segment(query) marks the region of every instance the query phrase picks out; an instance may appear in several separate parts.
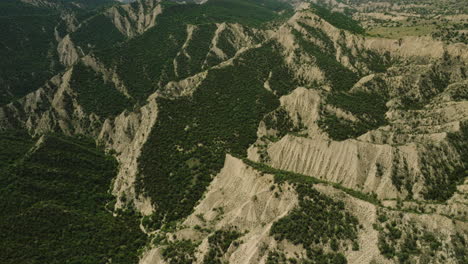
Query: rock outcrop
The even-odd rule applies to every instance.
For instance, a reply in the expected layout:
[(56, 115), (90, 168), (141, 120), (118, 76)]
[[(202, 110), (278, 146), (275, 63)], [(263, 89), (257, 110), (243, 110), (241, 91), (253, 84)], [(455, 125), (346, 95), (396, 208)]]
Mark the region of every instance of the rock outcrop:
[(120, 32), (126, 36), (130, 38), (141, 34), (148, 30), (156, 25), (156, 19), (163, 11), (159, 0), (151, 0), (149, 1), (137, 1), (133, 4), (129, 4), (116, 6), (109, 9), (105, 12), (106, 16), (110, 18), (113, 23)]

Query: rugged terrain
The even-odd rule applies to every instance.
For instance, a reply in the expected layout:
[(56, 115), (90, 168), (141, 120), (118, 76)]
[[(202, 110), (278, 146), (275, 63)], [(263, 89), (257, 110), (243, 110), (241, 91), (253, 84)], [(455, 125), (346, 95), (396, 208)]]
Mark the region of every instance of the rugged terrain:
[[(22, 206), (2, 205), (12, 216), (1, 221), (2, 241), (14, 241), (0, 258), (5, 263), (39, 263), (73, 259), (78, 263), (188, 263), (466, 263), (468, 231), (468, 47), (465, 39), (428, 32), (421, 34), (403, 30), (394, 35), (383, 29), (401, 20), (415, 28), (430, 22), (444, 30), (450, 27), (438, 20), (447, 19), (461, 32), (467, 11), (452, 1), (443, 1), (444, 7), (432, 1), (417, 6), (410, 1), (290, 1), (211, 0), (196, 3), (150, 0), (121, 4), (105, 1), (29, 1), (2, 2), (11, 11), (0, 14), (0, 26), (10, 29), (7, 40), (0, 41), (2, 56), (0, 79), (0, 127), (3, 131), (1, 145), (14, 145), (1, 153), (2, 177), (9, 183), (4, 189), (5, 201), (17, 201)], [(57, 227), (69, 245), (106, 244), (82, 259), (72, 250), (55, 250), (60, 245), (51, 237), (40, 244), (56, 253), (45, 256), (45, 251), (15, 254), (28, 237), (15, 236), (15, 231), (28, 226), (28, 219), (44, 221), (48, 209), (70, 225)], [(105, 175), (92, 192), (101, 198), (91, 199), (81, 207), (57, 194), (65, 187), (83, 199), (97, 174)], [(96, 221), (106, 227), (93, 242), (86, 237)], [(51, 194), (26, 197), (24, 192), (47, 189)], [(87, 172), (71, 171), (59, 166), (62, 160)], [(67, 187), (77, 176), (84, 189)], [(80, 216), (79, 224), (72, 222), (69, 212)], [(31, 18), (41, 20), (20, 31)], [(50, 222), (31, 239), (54, 226)], [(129, 230), (126, 237), (117, 236), (123, 227)], [(42, 186), (49, 175), (53, 184)], [(94, 139), (99, 146), (94, 148), (88, 138)], [(28, 174), (32, 183), (20, 179)], [(75, 230), (87, 235), (71, 236)], [(15, 218), (25, 222), (14, 226)], [(42, 210), (38, 217), (33, 210)]]

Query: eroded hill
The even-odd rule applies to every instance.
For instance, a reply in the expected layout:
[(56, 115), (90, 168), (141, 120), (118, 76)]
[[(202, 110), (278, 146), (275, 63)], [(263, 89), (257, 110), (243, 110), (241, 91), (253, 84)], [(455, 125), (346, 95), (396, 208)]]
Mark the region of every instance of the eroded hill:
[[(119, 166), (110, 190), (116, 198), (115, 210), (134, 210), (142, 214), (140, 228), (147, 234), (147, 242), (139, 255), (140, 263), (402, 263), (464, 263), (467, 259), (466, 242), (468, 238), (466, 177), (468, 150), (468, 86), (467, 77), (468, 47), (461, 43), (447, 43), (429, 37), (405, 36), (393, 39), (371, 36), (337, 3), (331, 2), (324, 6), (305, 3), (288, 4), (274, 1), (214, 0), (202, 4), (149, 0), (105, 8), (81, 20), (58, 41), (56, 56), (64, 69), (25, 96), (0, 108), (1, 128), (25, 129), (34, 136), (54, 131), (70, 135), (84, 134), (93, 137), (117, 158)], [(359, 3), (347, 3), (359, 15)]]

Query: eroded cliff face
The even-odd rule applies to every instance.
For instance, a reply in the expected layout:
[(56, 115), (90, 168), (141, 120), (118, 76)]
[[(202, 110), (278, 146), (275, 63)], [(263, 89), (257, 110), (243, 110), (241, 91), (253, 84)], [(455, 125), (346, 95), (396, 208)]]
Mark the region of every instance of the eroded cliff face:
[(68, 69), (65, 73), (55, 76), (45, 85), (34, 92), (15, 102), (2, 107), (2, 119), (5, 127), (14, 128), (22, 127), (27, 129), (31, 134), (35, 135), (45, 133), (51, 131), (59, 131), (68, 134), (85, 134), (96, 135), (96, 130), (99, 126), (99, 119), (96, 115), (92, 115), (85, 114), (82, 108), (77, 102), (75, 97), (75, 93), (70, 87), (70, 80), (72, 76), (72, 69)]
[(57, 50), (60, 58), (60, 62), (67, 67), (69, 67), (76, 63), (79, 58), (79, 54), (76, 48), (71, 40), (69, 35), (67, 35), (58, 43)]
[(141, 149), (157, 119), (157, 105), (156, 98), (153, 96), (146, 105), (133, 112), (125, 112), (115, 118), (114, 120), (106, 119), (99, 134), (99, 140), (106, 143), (107, 147), (116, 152), (116, 156), (120, 164), (118, 173), (113, 185), (112, 193), (117, 197), (116, 208), (125, 208), (129, 206), (133, 206), (144, 215), (150, 215), (154, 210), (152, 203), (145, 196), (136, 194), (135, 189), (135, 179), (138, 172), (138, 158), (141, 152)]
[[(440, 101), (440, 95), (433, 100), (441, 103), (428, 104), (422, 110), (402, 110), (398, 109), (387, 111), (387, 116), (390, 123), (384, 127), (370, 131), (356, 139), (337, 141), (330, 139), (317, 125), (324, 107), (321, 92), (299, 88), (290, 94), (281, 98), (281, 108), (287, 112), (290, 119), (296, 124), (300, 123), (305, 129), (301, 132), (303, 136), (287, 135), (277, 142), (272, 142), (259, 140), (249, 151), (249, 157), (254, 160), (261, 161), (266, 161), (274, 167), (304, 174), (342, 184), (348, 187), (376, 193), (381, 199), (393, 199), (399, 197), (405, 197), (409, 192), (414, 193), (416, 197), (422, 198), (421, 194), (424, 190), (424, 180), (423, 171), (446, 164), (456, 165), (462, 158), (455, 142), (450, 141), (447, 133), (460, 133), (462, 127), (466, 125), (467, 115), (466, 101), (445, 103)], [(406, 190), (395, 187), (395, 177), (403, 175), (410, 180), (412, 187)], [(258, 135), (260, 139), (266, 136), (275, 136), (279, 133), (274, 130), (268, 130), (263, 122), (259, 128)], [(335, 108), (331, 108), (337, 115), (353, 120), (352, 114)], [(428, 159), (436, 159), (440, 162), (424, 163), (420, 160), (424, 157)], [(441, 150), (436, 153), (427, 145), (436, 146)], [(261, 157), (262, 151), (267, 157)]]
[(110, 18), (112, 22), (120, 32), (128, 37), (133, 37), (143, 33), (156, 25), (156, 19), (163, 11), (159, 0), (152, 0), (150, 1), (137, 1), (133, 4), (120, 5), (109, 9), (105, 13), (105, 15)]

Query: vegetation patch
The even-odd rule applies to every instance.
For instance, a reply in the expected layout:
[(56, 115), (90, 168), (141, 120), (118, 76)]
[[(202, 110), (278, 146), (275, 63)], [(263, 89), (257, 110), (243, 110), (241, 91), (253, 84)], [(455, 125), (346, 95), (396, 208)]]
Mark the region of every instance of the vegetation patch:
[(289, 133), (297, 133), (305, 128), (302, 123), (299, 114), (298, 117), (299, 121), (299, 125), (296, 126), (285, 109), (281, 107), (265, 116), (264, 120), (263, 120), (267, 129), (272, 129), (276, 130), (276, 137), (281, 138)]
[(385, 114), (388, 110), (386, 106), (385, 107), (386, 102), (385, 98), (377, 94), (372, 94), (364, 92), (357, 92), (352, 94), (346, 93), (334, 93), (327, 97), (327, 103), (352, 113), (354, 115), (374, 121), (377, 125), (381, 125), (385, 123)]
[[(456, 148), (461, 159), (459, 164), (452, 166), (445, 161), (437, 160), (437, 164), (443, 164), (440, 166), (429, 166), (428, 163), (429, 162), (428, 157), (422, 157), (421, 163), (423, 164), (424, 170), (422, 171), (425, 178), (425, 182), (427, 189), (423, 197), (428, 200), (445, 201), (451, 198), (456, 191), (458, 185), (463, 183), (468, 176), (468, 128), (466, 125), (462, 125), (461, 132), (448, 134), (449, 139)], [(439, 151), (439, 146), (428, 146), (432, 148), (432, 151)]]
[(301, 33), (294, 29), (293, 28), (292, 32), (304, 52), (314, 57), (316, 61), (315, 62), (320, 69), (325, 73), (325, 76), (335, 90), (340, 91), (346, 91), (350, 89), (359, 79), (356, 73), (350, 70), (345, 67), (335, 59), (335, 53), (330, 53), (324, 52), (320, 47), (306, 40)]
[(378, 210), (378, 220), (373, 227), (379, 231), (378, 247), (382, 255), (389, 259), (394, 259), (401, 263), (412, 263), (418, 259), (423, 262), (427, 259), (437, 260), (443, 263), (445, 258), (441, 252), (447, 250), (453, 250), (449, 248), (443, 248), (440, 239), (441, 235), (430, 232), (421, 227), (417, 227), (414, 223), (403, 221), (401, 214), (393, 212), (389, 215), (382, 210)]
[[(286, 216), (274, 223), (270, 231), (271, 235), (278, 241), (286, 239), (296, 245), (302, 244), (307, 252), (307, 256), (311, 261), (323, 263), (347, 263), (346, 258), (340, 253), (335, 253), (345, 246), (347, 240), (352, 242), (357, 241), (358, 219), (345, 210), (344, 202), (335, 200), (317, 191), (310, 184), (296, 184), (295, 187), (299, 197), (299, 205)], [(333, 252), (327, 253), (323, 250), (324, 246), (328, 246)]]
[(307, 248), (314, 245), (330, 243), (333, 250), (335, 242), (332, 240), (353, 240), (357, 238), (357, 218), (346, 212), (343, 201), (335, 201), (331, 198), (319, 192), (309, 185), (305, 184), (298, 184), (294, 186), (299, 196), (299, 206), (296, 208), (287, 216), (274, 223), (271, 230), (271, 234), (278, 240), (286, 239), (297, 245), (302, 244)]
[[(145, 192), (158, 207), (158, 211), (153, 217), (155, 228), (159, 228), (163, 222), (171, 222), (182, 218), (190, 214), (195, 204), (200, 198), (213, 177), (219, 172), (223, 165), (226, 153), (242, 156), (246, 156), (246, 149), (256, 141), (256, 133), (259, 122), (265, 115), (278, 107), (279, 103), (277, 97), (263, 87), (264, 82), (268, 79), (270, 71), (268, 66), (273, 64), (275, 57), (271, 45), (245, 52), (242, 57), (234, 61), (234, 65), (220, 69), (211, 70), (205, 79), (191, 97), (182, 97), (174, 100), (158, 98), (159, 113), (157, 122), (142, 150), (139, 160), (140, 170), (137, 187), (138, 192)], [(188, 161), (195, 157), (200, 161), (195, 164)]]
[(103, 14), (98, 14), (93, 17), (85, 22), (76, 31), (71, 34), (71, 38), (74, 42), (77, 45), (86, 52), (93, 50), (107, 48), (122, 42), (128, 38), (120, 32), (112, 22), (110, 18)]
[[(0, 41), (0, 86), (2, 87), (0, 93), (0, 106), (11, 102), (37, 89), (55, 74), (62, 70), (56, 50), (57, 43), (54, 36), (54, 28), (60, 21), (59, 15), (55, 12), (47, 9), (35, 8), (18, 1), (13, 2), (9, 1), (2, 1), (0, 4), (0, 32), (2, 32), (2, 37)], [(11, 10), (11, 13), (2, 15), (3, 11)]]
[(312, 5), (312, 6), (315, 13), (322, 18), (332, 25), (338, 28), (350, 31), (351, 32), (358, 34), (362, 34), (366, 31), (360, 26), (359, 22), (356, 21), (346, 15), (342, 13), (337, 12), (333, 12), (326, 8), (318, 5)]
[(369, 69), (370, 70), (377, 73), (382, 73), (384, 72), (392, 65), (393, 61), (389, 53), (387, 52), (383, 54), (380, 54), (376, 52), (371, 51), (367, 51), (365, 55), (360, 58), (362, 61), (366, 63)]
[(202, 263), (205, 264), (222, 264), (221, 258), (228, 250), (231, 245), (235, 246), (238, 244), (237, 239), (243, 235), (235, 230), (217, 230), (214, 234), (208, 237), (209, 246), (209, 250), (205, 256)]
[(217, 47), (221, 49), (223, 53), (229, 57), (233, 57), (236, 53), (236, 49), (234, 45), (233, 44), (235, 40), (235, 37), (231, 30), (224, 30), (220, 33), (219, 38), (217, 43)]
[[(299, 197), (299, 205), (286, 216), (274, 223), (270, 231), (272, 236), (278, 241), (287, 240), (297, 245), (300, 244), (306, 249), (307, 257), (303, 259), (288, 258), (280, 252), (270, 252), (267, 259), (267, 263), (347, 263), (345, 256), (338, 251), (345, 248), (349, 242), (354, 250), (359, 250), (359, 245), (357, 242), (358, 221), (356, 217), (347, 212), (342, 201), (337, 201), (321, 193), (314, 189), (313, 185), (319, 183), (326, 183), (326, 182), (312, 177), (290, 172), (275, 169), (263, 164), (244, 159), (244, 163), (264, 173), (273, 174), (276, 184), (281, 184), (285, 182), (292, 183)], [(356, 191), (347, 189), (336, 184), (331, 184), (336, 188), (340, 189), (353, 196), (378, 204), (378, 200), (374, 197), (363, 194)], [(331, 250), (325, 251), (323, 247), (327, 247)]]
[(367, 194), (351, 189), (344, 187), (337, 183), (331, 183), (314, 177), (292, 172), (278, 169), (269, 166), (264, 164), (255, 162), (248, 159), (244, 157), (243, 162), (254, 169), (265, 173), (274, 175), (275, 183), (280, 184), (287, 182), (294, 184), (304, 184), (308, 185), (319, 184), (325, 184), (330, 185), (358, 199), (366, 201), (375, 205), (380, 205), (380, 201), (378, 199), (375, 194)]
[(321, 41), (326, 52), (331, 53), (337, 52), (336, 51), (333, 41), (332, 41), (324, 31), (315, 27), (313, 27), (301, 22), (297, 22), (300, 26), (306, 30), (307, 34), (307, 36), (311, 36), (317, 40)]
[(73, 68), (72, 76), (70, 84), (73, 90), (77, 92), (77, 100), (87, 113), (94, 113), (102, 117), (116, 116), (126, 109), (132, 106), (132, 101), (119, 91), (112, 82), (104, 80), (102, 75), (96, 72), (92, 69), (78, 62)]
[(195, 28), (192, 34), (192, 37), (185, 49), (181, 52), (177, 58), (177, 68), (178, 78), (184, 78), (192, 75), (196, 73), (201, 71), (206, 57), (210, 48), (211, 44), (210, 40), (213, 38), (216, 28), (216, 24), (208, 24), (206, 25), (200, 25)]
[[(201, 68), (202, 57), (207, 55), (205, 51), (211, 40), (209, 36), (213, 33), (214, 23), (235, 23), (255, 27), (259, 27), (280, 18), (276, 12), (290, 9), (289, 5), (280, 2), (267, 0), (258, 1), (238, 0), (212, 0), (202, 5), (196, 4), (180, 4), (168, 1), (162, 1), (164, 12), (156, 18), (157, 26), (150, 29), (142, 35), (113, 48), (98, 50), (94, 53), (110, 68), (115, 68), (128, 88), (131, 95), (139, 101), (145, 100), (148, 95), (162, 87), (170, 81), (180, 79), (187, 76), (188, 72), (193, 73)], [(194, 38), (189, 44), (190, 53), (193, 58), (188, 67), (181, 76), (176, 76), (175, 71), (174, 60), (179, 52), (187, 37), (187, 25), (194, 25), (201, 28), (195, 32)]]
[(191, 264), (196, 261), (195, 254), (195, 250), (198, 245), (190, 240), (177, 240), (172, 242), (169, 242), (167, 246), (162, 249), (162, 255), (165, 261), (169, 264)]
[(115, 68), (117, 73), (127, 88), (130, 95), (138, 101), (143, 103), (149, 95), (170, 81), (176, 79), (174, 68), (173, 61), (183, 44), (187, 36), (186, 26), (179, 21), (166, 17), (162, 17), (158, 16), (157, 22), (159, 26), (153, 28), (149, 30), (142, 35), (134, 38), (118, 46), (112, 48), (95, 51), (96, 56), (105, 64), (107, 68)]
[(340, 118), (334, 114), (330, 113), (325, 113), (319, 121), (318, 120), (318, 125), (323, 131), (327, 132), (330, 137), (334, 140), (341, 141), (346, 140), (351, 138), (355, 138), (367, 132), (367, 130), (359, 125), (359, 124), (346, 119)]
[(456, 233), (456, 234), (452, 236), (452, 241), (454, 245), (455, 257), (458, 261), (460, 263), (468, 263), (468, 243), (463, 235), (459, 233)]
[(375, 27), (367, 31), (366, 33), (373, 36), (396, 39), (408, 36), (421, 36), (430, 35), (437, 30), (435, 25), (430, 24), (428, 25), (407, 25), (403, 26), (403, 25), (396, 27), (382, 27), (384, 26)]
[(385, 98), (379, 95), (360, 92), (350, 94), (350, 93), (339, 92), (330, 94), (327, 98), (327, 103), (350, 113), (359, 120), (353, 121), (341, 118), (332, 113), (325, 113), (322, 119), (317, 123), (320, 127), (329, 134), (332, 139), (339, 140), (345, 140), (351, 138), (355, 138), (369, 131), (384, 125), (388, 123), (384, 115), (388, 110)]
[(0, 170), (5, 167), (12, 165), (21, 158), (33, 147), (34, 141), (25, 131), (12, 130), (8, 131), (0, 132)]

